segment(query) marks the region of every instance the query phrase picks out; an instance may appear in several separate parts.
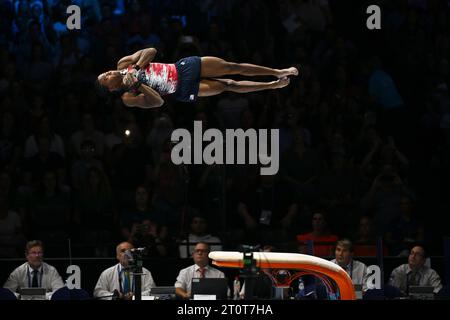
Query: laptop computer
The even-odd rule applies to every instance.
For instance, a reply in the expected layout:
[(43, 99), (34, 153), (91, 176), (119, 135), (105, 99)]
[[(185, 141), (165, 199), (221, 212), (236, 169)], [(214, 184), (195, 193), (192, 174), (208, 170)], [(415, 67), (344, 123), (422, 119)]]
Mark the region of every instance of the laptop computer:
[(221, 300), (227, 300), (228, 284), (228, 280), (225, 278), (192, 278), (191, 296), (195, 299), (193, 300), (198, 300), (202, 299), (202, 296), (208, 296), (212, 299)]
[(175, 287), (173, 286), (160, 286), (158, 287), (154, 287), (150, 289), (150, 293), (153, 295), (162, 294), (175, 294)]
[(435, 299), (434, 298), (434, 287), (432, 286), (410, 286), (409, 289), (409, 296), (414, 299), (429, 300)]
[(23, 300), (45, 300), (46, 298), (46, 288), (34, 287), (26, 287), (20, 289), (20, 299)]
[(160, 286), (158, 287), (154, 287), (150, 289), (150, 296), (154, 296), (156, 301), (157, 300), (166, 300), (175, 299), (175, 292), (176, 290), (174, 286)]

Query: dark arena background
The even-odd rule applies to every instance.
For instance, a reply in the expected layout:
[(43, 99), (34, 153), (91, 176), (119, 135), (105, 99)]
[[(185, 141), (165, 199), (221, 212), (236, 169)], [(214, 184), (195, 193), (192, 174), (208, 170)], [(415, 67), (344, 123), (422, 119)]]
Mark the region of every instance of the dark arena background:
[[(446, 299), (450, 277), (450, 156), (450, 2), (439, 0), (356, 1), (344, 0), (77, 0), (0, 0), (0, 282), (5, 288), (9, 275), (29, 258), (26, 250), (27, 241), (39, 240), (43, 243), (41, 260), (56, 268), (63, 281), (69, 278), (68, 265), (80, 266), (80, 287), (94, 300), (94, 289), (102, 271), (117, 264), (116, 247), (126, 241), (145, 249), (142, 259), (158, 287), (173, 287), (181, 270), (193, 264), (194, 244), (199, 241), (210, 242), (211, 251), (268, 251), (314, 255), (329, 260), (337, 258), (337, 240), (350, 239), (352, 260), (379, 267), (377, 287), (359, 292), (358, 299), (404, 300), (425, 298), (426, 286), (434, 286), (434, 292), (425, 299)], [(226, 92), (187, 103), (165, 97), (162, 107), (149, 109), (125, 107), (119, 92), (108, 92), (95, 84), (99, 73), (117, 69), (117, 61), (144, 48), (156, 48), (155, 62), (171, 64), (187, 56), (214, 56), (237, 63), (248, 63), (280, 69), (296, 67), (300, 75), (290, 77), (290, 84), (284, 88), (247, 93)], [(171, 132), (182, 127), (193, 133), (194, 121), (202, 121), (203, 129), (279, 129), (279, 171), (274, 175), (260, 175), (260, 164), (173, 164)], [(290, 282), (283, 293), (268, 285), (268, 291), (255, 289), (252, 300), (289, 300), (289, 305), (309, 304), (298, 300), (332, 300), (340, 297), (331, 293), (311, 274)], [(232, 296), (235, 276), (243, 285), (245, 270), (218, 267), (226, 275)], [(425, 264), (414, 283), (410, 282), (411, 258)], [(172, 313), (190, 301), (170, 295), (175, 300)], [(394, 268), (404, 265), (404, 280), (394, 279)], [(408, 290), (411, 285), (423, 287), (423, 295), (414, 296)], [(274, 77), (260, 76), (254, 81), (272, 81)], [(80, 13), (66, 10), (70, 5), (77, 5)], [(437, 280), (428, 278), (432, 269)], [(274, 279), (282, 283), (281, 272)], [(238, 82), (246, 77), (232, 76)]]

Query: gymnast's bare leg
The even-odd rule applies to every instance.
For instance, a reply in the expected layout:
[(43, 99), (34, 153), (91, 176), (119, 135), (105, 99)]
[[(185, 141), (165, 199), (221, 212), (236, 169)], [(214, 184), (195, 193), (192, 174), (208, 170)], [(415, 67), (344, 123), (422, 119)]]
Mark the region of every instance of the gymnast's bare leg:
[(274, 76), (280, 79), (289, 76), (298, 76), (298, 68), (292, 67), (285, 69), (275, 69), (257, 65), (245, 63), (241, 63), (229, 62), (217, 57), (205, 56), (207, 57), (201, 57), (201, 78), (213, 78), (231, 75), (256, 76)]
[(200, 83), (198, 97), (205, 97), (217, 95), (223, 92), (227, 91), (239, 93), (246, 93), (259, 91), (271, 89), (279, 89), (287, 86), (290, 82), (289, 78), (285, 77), (275, 81), (267, 82), (239, 81), (228, 79), (203, 79)]

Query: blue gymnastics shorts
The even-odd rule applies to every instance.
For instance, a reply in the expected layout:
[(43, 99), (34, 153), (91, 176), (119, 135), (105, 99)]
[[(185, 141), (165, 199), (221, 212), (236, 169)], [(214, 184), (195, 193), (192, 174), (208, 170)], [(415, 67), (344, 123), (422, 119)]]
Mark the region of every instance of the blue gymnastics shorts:
[(200, 80), (201, 68), (201, 58), (197, 56), (192, 56), (181, 59), (175, 63), (176, 68), (178, 73), (178, 87), (175, 93), (173, 93), (173, 98), (178, 101), (185, 102), (195, 102), (198, 96)]

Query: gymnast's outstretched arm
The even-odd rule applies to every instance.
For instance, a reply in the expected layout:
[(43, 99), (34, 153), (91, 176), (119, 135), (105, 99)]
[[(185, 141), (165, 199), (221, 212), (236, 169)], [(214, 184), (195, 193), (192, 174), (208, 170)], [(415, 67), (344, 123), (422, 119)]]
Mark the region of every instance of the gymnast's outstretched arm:
[(155, 48), (147, 48), (138, 51), (131, 55), (127, 56), (124, 57), (120, 59), (117, 65), (117, 69), (119, 70), (127, 68), (128, 66), (133, 64), (137, 65), (141, 68), (145, 67), (146, 65), (152, 61), (156, 55), (157, 51)]

